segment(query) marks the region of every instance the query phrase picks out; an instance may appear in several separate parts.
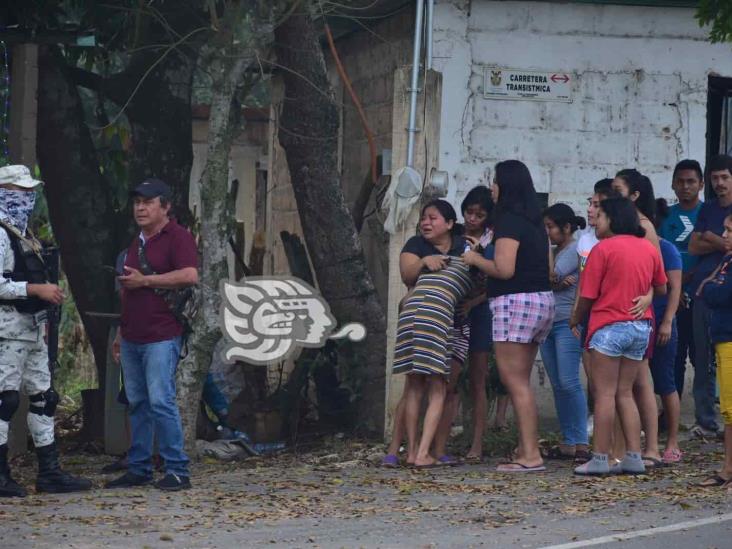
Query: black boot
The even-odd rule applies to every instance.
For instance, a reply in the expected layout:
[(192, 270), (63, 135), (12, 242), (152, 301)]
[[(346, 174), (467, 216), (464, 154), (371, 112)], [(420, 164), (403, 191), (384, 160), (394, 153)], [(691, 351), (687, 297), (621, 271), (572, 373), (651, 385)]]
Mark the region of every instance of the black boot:
[(45, 446), (36, 448), (39, 470), (36, 485), (37, 492), (58, 493), (64, 493), (89, 490), (93, 484), (89, 480), (71, 475), (61, 470), (58, 460), (58, 451), (55, 442)]
[(11, 476), (7, 458), (8, 454), (8, 448), (7, 444), (0, 445), (0, 497), (25, 497), (27, 494), (26, 490), (15, 481)]

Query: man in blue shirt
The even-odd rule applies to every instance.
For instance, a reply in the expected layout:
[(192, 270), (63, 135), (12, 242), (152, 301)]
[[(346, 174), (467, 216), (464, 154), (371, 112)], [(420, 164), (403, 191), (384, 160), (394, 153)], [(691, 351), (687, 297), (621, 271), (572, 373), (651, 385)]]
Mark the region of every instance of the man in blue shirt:
[(675, 384), (680, 398), (683, 392), (687, 355), (694, 366), (696, 360), (692, 326), (693, 294), (690, 290), (690, 283), (699, 260), (699, 257), (688, 254), (688, 245), (701, 208), (703, 204), (699, 197), (704, 185), (703, 174), (700, 164), (696, 160), (686, 159), (681, 161), (675, 166), (672, 179), (672, 188), (678, 200), (677, 204), (673, 205), (659, 229), (659, 236), (675, 245), (681, 255), (683, 267), (683, 291), (677, 314), (677, 324), (678, 334), (675, 365)]
[[(690, 254), (699, 257), (699, 262), (691, 281), (691, 291), (696, 292), (700, 285), (716, 268), (726, 253), (732, 250), (732, 245), (728, 244), (721, 236), (724, 231), (724, 218), (732, 212), (732, 157), (720, 154), (710, 160), (707, 170), (715, 198), (704, 203), (697, 220), (689, 243), (688, 250)], [(696, 299), (693, 313), (695, 353), (696, 358), (693, 390), (695, 405), (696, 424), (692, 431), (697, 435), (710, 436), (716, 433), (718, 429), (715, 407), (715, 381), (716, 371), (709, 338), (710, 312), (703, 300)]]

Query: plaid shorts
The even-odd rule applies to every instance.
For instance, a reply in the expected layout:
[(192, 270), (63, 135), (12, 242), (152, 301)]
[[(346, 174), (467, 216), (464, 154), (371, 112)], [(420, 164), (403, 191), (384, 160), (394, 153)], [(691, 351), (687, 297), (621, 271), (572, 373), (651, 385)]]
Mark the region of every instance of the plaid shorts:
[(552, 329), (555, 311), (555, 306), (553, 292), (518, 293), (499, 296), (490, 300), (490, 306), (493, 317), (492, 333), (494, 342), (537, 343), (543, 343)]

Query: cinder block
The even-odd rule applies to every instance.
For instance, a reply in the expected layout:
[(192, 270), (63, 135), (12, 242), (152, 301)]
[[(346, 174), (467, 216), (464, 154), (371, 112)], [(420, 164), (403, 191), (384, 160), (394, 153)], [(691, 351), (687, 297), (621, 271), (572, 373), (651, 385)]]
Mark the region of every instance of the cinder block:
[(638, 133), (649, 133), (660, 136), (663, 135), (675, 134), (685, 121), (681, 118), (686, 114), (685, 104), (667, 104), (656, 102), (644, 102), (632, 103), (628, 105), (628, 113), (629, 122)]
[(541, 102), (486, 99), (481, 94), (475, 94), (473, 113), (475, 127), (507, 128), (524, 129), (538, 129), (546, 126), (543, 120), (544, 106)]
[(579, 146), (579, 158), (582, 164), (591, 165), (591, 164), (608, 165), (625, 165), (634, 158), (634, 149), (635, 141), (632, 135), (625, 133), (616, 133), (597, 131), (590, 132), (579, 132), (578, 140)]
[(649, 169), (652, 167), (661, 167), (667, 169), (672, 169), (677, 160), (680, 147), (677, 139), (672, 135), (654, 137), (650, 135), (636, 135), (637, 143), (637, 163)]
[(612, 167), (606, 165), (582, 164), (577, 163), (570, 165), (554, 165), (551, 169), (551, 181), (550, 192), (556, 194), (576, 194), (585, 200), (592, 195), (595, 182), (607, 177), (612, 177), (617, 170)]
[(536, 9), (541, 5), (534, 3), (518, 2), (496, 3), (492, 2), (478, 1), (471, 4), (470, 17), (468, 23), (468, 29), (472, 31), (495, 32), (499, 31), (508, 32), (526, 27), (530, 18), (530, 11)]
[(679, 98), (679, 93), (683, 87), (679, 74), (659, 74), (649, 73), (645, 71), (639, 71), (634, 73), (635, 85), (635, 94), (638, 99), (645, 102), (661, 104), (678, 102)]

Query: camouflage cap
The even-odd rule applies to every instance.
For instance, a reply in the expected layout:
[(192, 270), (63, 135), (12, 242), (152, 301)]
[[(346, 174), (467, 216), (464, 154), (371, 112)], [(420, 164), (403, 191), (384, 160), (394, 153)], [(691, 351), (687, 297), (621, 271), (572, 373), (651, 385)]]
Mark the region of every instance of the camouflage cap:
[(0, 167), (0, 185), (10, 184), (26, 188), (33, 188), (43, 183), (41, 181), (33, 179), (31, 176), (30, 170), (24, 165), (7, 165), (9, 166)]

